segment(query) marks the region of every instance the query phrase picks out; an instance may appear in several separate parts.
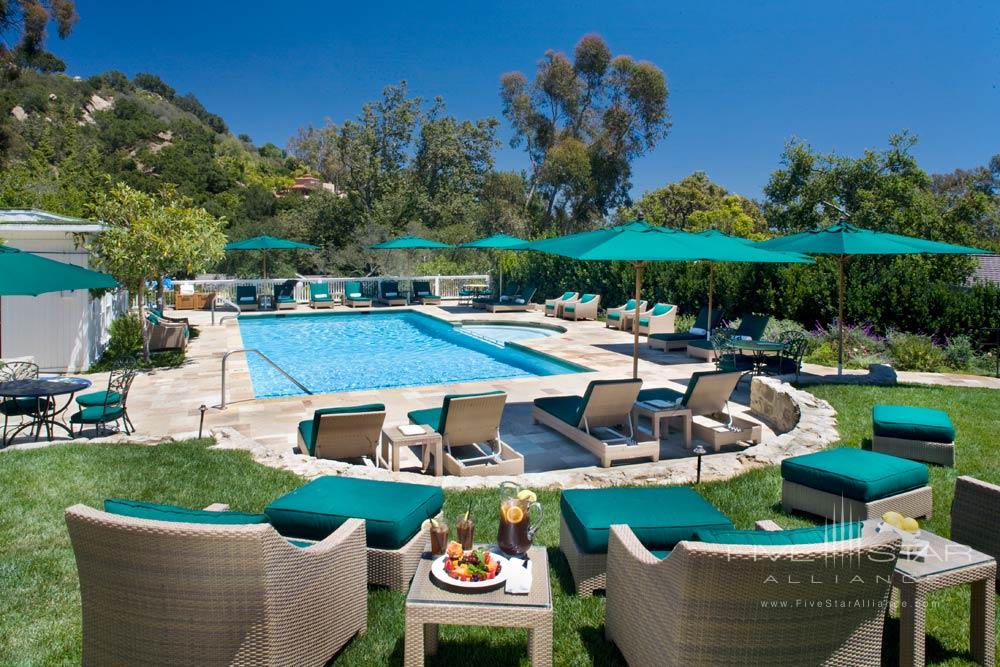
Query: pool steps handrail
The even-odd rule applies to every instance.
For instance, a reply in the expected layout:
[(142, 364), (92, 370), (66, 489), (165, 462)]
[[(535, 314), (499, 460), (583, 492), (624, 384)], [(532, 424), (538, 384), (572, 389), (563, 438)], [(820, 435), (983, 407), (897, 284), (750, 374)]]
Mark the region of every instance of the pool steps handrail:
[(217, 302), (221, 302), (233, 307), (236, 311), (236, 315), (227, 315), (222, 317), (219, 322), (220, 327), (227, 319), (237, 320), (242, 311), (238, 304), (235, 303), (227, 298), (218, 296), (211, 301), (211, 325), (215, 326), (215, 315)]
[(254, 348), (240, 348), (227, 351), (222, 358), (221, 381), (221, 398), (219, 408), (221, 410), (226, 408), (226, 371), (228, 358), (232, 355), (238, 353), (254, 353), (258, 355), (266, 362), (305, 393), (309, 395), (314, 393), (305, 386), (258, 349)]

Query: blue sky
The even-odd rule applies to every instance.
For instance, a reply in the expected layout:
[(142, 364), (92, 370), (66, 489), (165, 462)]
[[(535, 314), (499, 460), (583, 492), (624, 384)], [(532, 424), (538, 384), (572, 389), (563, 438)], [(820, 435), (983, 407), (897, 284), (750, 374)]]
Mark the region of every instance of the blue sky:
[[(788, 138), (801, 137), (819, 149), (856, 154), (867, 147), (884, 146), (889, 134), (905, 128), (920, 136), (917, 153), (923, 167), (932, 172), (983, 164), (1000, 148), (1000, 2), (993, 0), (958, 2), (903, 1), (815, 2), (790, 1), (720, 2), (406, 2), (186, 2), (155, 3), (76, 0), (81, 20), (68, 41), (50, 40), (49, 47), (69, 63), (68, 73), (85, 76), (109, 69), (157, 73), (181, 92), (194, 92), (210, 111), (223, 115), (233, 131), (283, 146), (299, 126), (355, 116), (364, 102), (378, 97), (383, 86), (406, 79), (415, 95), (443, 97), (458, 117), (500, 116), (498, 85), (500, 74), (516, 69), (531, 75), (539, 58), (550, 48), (570, 52), (581, 35), (597, 31), (615, 52), (654, 62), (667, 74), (673, 127), (667, 139), (634, 165), (634, 197), (700, 169), (735, 192), (758, 197)], [(504, 148), (497, 154), (497, 168), (518, 169), (527, 166), (522, 152), (508, 147), (509, 129), (503, 122)]]

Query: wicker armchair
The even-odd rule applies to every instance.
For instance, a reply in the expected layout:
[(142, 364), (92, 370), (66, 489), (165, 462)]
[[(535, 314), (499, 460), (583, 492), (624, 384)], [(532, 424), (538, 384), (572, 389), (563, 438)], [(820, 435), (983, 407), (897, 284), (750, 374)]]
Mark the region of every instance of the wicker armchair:
[(83, 665), (324, 665), (354, 635), (366, 629), (367, 611), (365, 528), (363, 520), (350, 519), (326, 539), (308, 548), (293, 547), (268, 524), (218, 525), (161, 522), (110, 514), (77, 504), (67, 509), (65, 516), (78, 567), (82, 595)]
[[(951, 539), (994, 557), (1000, 560), (1000, 486), (992, 484), (967, 476), (959, 476), (957, 480), (951, 511)], [(997, 590), (1000, 590), (1000, 577), (997, 581)]]
[(773, 547), (682, 542), (662, 561), (645, 549), (628, 526), (611, 526), (607, 572), (606, 635), (620, 650), (631, 667), (683, 665), (880, 665), (885, 616), (899, 541), (885, 535), (833, 543)]

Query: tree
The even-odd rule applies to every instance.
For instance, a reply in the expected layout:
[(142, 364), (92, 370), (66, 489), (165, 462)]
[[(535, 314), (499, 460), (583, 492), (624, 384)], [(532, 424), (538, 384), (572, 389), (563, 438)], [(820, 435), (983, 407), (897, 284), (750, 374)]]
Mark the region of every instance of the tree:
[(69, 36), (78, 19), (74, 0), (7, 0), (0, 3), (0, 60), (6, 60), (8, 64), (19, 54), (29, 57), (43, 50), (48, 26), (50, 22), (55, 22), (59, 37), (63, 39)]
[(146, 281), (176, 272), (192, 273), (206, 268), (222, 257), (225, 237), (222, 231), (224, 220), (211, 216), (203, 209), (191, 207), (187, 201), (169, 192), (160, 197), (136, 190), (126, 184), (118, 183), (105, 192), (98, 193), (90, 210), (93, 215), (107, 224), (107, 228), (89, 242), (88, 250), (92, 251), (97, 266), (112, 274), (123, 285), (135, 293), (143, 329), (144, 358), (149, 359), (149, 332), (146, 320), (142, 316)]
[(663, 72), (653, 64), (622, 55), (614, 57), (604, 40), (596, 35), (586, 35), (575, 46), (572, 63), (565, 54), (549, 50), (540, 62), (533, 82), (519, 71), (502, 75), (500, 92), (504, 115), (513, 127), (512, 147), (524, 146), (531, 163), (531, 184), (546, 200), (546, 219), (551, 221), (556, 211), (562, 215), (561, 227), (580, 228), (617, 206), (628, 203), (632, 161), (649, 151), (667, 134), (670, 124), (667, 107), (668, 88)]

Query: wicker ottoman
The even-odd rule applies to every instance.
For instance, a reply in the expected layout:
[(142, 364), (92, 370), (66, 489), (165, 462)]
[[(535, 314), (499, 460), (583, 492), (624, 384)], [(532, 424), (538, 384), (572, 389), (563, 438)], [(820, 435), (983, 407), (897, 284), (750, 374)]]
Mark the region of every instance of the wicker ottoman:
[(329, 476), (323, 476), (277, 499), (265, 508), (264, 512), (277, 531), (285, 537), (306, 540), (322, 540), (349, 518), (365, 519), (368, 563), (368, 583), (406, 591), (422, 555), (428, 547), (428, 533), (419, 528), (427, 517), (439, 516), (445, 495), (440, 487)]
[(665, 557), (678, 541), (695, 539), (697, 530), (733, 528), (731, 521), (693, 490), (685, 487), (643, 487), (635, 488), (578, 489), (563, 491), (561, 498), (560, 549), (568, 561), (578, 595), (585, 597), (605, 588), (608, 540), (611, 524), (627, 524), (646, 547), (659, 557)]
[(849, 521), (880, 517), (884, 512), (892, 510), (911, 517), (932, 516), (932, 490), (928, 483), (928, 468), (923, 464), (893, 456), (854, 448), (836, 448), (786, 459), (781, 463), (782, 483), (782, 505), (785, 511), (799, 510), (836, 521)]
[(916, 407), (891, 405), (874, 405), (872, 411), (873, 433), (872, 450), (904, 458), (950, 466), (954, 466), (954, 450), (955, 430), (948, 414), (940, 410)]

